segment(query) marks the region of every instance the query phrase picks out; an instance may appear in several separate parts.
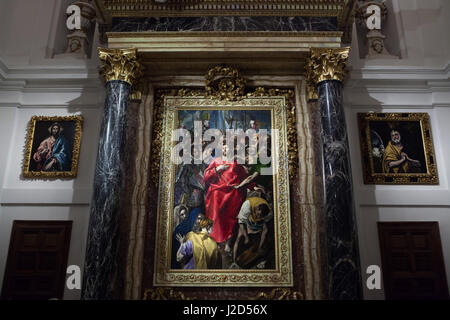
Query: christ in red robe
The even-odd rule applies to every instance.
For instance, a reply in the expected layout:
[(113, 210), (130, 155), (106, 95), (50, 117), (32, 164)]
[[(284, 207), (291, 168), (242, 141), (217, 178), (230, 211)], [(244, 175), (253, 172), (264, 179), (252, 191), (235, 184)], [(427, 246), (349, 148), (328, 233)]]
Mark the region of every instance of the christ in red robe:
[[(205, 203), (206, 217), (213, 220), (213, 229), (210, 236), (218, 243), (224, 242), (231, 238), (233, 229), (237, 222), (237, 218), (242, 204), (245, 200), (247, 195), (247, 189), (260, 189), (255, 184), (251, 182), (246, 169), (235, 161), (226, 161), (221, 158), (215, 158), (206, 169), (204, 173), (204, 181), (210, 185), (206, 195)], [(226, 247), (230, 248), (228, 242)]]

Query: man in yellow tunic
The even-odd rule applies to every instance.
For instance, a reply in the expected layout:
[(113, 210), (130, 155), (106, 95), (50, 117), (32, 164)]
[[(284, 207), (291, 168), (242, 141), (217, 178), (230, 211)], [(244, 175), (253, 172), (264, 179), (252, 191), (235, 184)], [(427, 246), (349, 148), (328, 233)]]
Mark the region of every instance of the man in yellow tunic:
[(408, 173), (409, 171), (410, 165), (414, 167), (420, 167), (420, 161), (409, 158), (407, 154), (403, 151), (404, 147), (401, 141), (401, 137), (400, 133), (396, 130), (391, 130), (391, 139), (386, 147), (382, 162), (383, 173)]
[(184, 237), (178, 234), (177, 239), (181, 244), (177, 254), (177, 261), (180, 262), (185, 261), (183, 269), (221, 269), (221, 258), (217, 244), (210, 234), (212, 230), (213, 221), (206, 218), (200, 221), (200, 226), (201, 230), (198, 232), (190, 232)]

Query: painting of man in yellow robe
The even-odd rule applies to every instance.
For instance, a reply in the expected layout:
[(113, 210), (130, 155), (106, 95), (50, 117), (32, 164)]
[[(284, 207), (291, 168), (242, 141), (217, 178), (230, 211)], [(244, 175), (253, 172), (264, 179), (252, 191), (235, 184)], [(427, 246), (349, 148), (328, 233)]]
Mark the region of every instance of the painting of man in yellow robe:
[(410, 158), (407, 153), (402, 142), (400, 133), (396, 130), (392, 130), (390, 134), (391, 139), (388, 143), (384, 153), (382, 163), (383, 173), (399, 173), (418, 172), (414, 168), (421, 168), (421, 162), (417, 160)]

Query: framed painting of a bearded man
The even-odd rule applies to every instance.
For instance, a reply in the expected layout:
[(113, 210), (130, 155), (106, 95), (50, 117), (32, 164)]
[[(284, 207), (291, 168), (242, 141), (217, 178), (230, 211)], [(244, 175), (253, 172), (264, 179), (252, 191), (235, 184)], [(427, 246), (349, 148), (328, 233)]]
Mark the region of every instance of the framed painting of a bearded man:
[(365, 184), (439, 184), (431, 130), (429, 115), (425, 113), (359, 113), (358, 117)]
[(81, 138), (82, 116), (33, 116), (30, 121), (28, 131), (25, 158), (23, 168), (23, 176), (29, 178), (75, 178), (77, 174), (78, 160)]
[(164, 104), (164, 132), (162, 144), (157, 225), (154, 286), (291, 286), (293, 281), (291, 256), (288, 157), (285, 97), (246, 98), (238, 101), (214, 100), (201, 97), (166, 97)]

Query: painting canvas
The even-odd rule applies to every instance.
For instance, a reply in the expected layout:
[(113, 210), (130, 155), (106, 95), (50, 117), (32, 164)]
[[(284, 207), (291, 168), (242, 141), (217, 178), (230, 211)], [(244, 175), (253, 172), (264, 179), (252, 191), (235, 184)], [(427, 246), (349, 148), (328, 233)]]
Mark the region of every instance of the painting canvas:
[[(164, 130), (166, 138), (164, 142), (159, 192), (158, 225), (156, 246), (155, 285), (180, 286), (253, 286), (286, 286), (292, 284), (292, 276), (289, 231), (289, 198), (284, 97), (268, 99), (249, 99), (233, 102), (190, 97), (186, 98), (166, 97)], [(254, 132), (258, 145), (252, 145), (250, 136), (237, 136), (230, 140), (225, 139), (230, 132), (250, 132)], [(250, 160), (252, 147), (256, 148), (256, 159)], [(217, 142), (218, 149), (207, 149), (211, 142)], [(180, 164), (173, 160), (175, 155), (184, 159)], [(187, 148), (178, 148), (188, 139)], [(199, 143), (200, 148), (196, 150), (195, 143)], [(207, 136), (211, 132), (218, 135)]]
[(33, 116), (29, 124), (27, 141), (25, 158), (23, 172), (23, 177), (42, 177), (51, 178), (53, 177), (72, 178), (76, 177), (78, 164), (78, 159), (81, 137), (82, 116)]
[(369, 184), (438, 184), (438, 179), (428, 113), (361, 113), (358, 114), (364, 175), (364, 183)]

